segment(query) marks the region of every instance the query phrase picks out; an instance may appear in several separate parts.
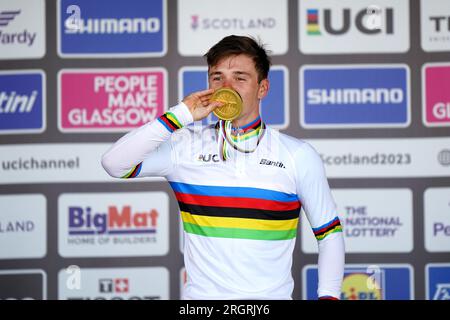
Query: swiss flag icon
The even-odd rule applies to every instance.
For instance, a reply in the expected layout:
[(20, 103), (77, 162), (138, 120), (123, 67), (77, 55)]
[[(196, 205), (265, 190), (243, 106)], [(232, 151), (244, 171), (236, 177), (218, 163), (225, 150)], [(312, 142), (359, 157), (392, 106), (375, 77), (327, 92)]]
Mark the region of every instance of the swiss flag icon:
[(118, 279), (114, 279), (115, 283), (115, 292), (125, 293), (129, 292), (129, 279), (125, 278), (116, 278)]

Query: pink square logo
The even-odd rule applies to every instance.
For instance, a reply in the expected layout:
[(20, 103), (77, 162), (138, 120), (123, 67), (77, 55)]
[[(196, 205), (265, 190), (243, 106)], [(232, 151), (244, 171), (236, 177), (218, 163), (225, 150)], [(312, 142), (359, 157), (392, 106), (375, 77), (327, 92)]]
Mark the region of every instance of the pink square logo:
[(426, 126), (450, 126), (450, 63), (431, 63), (423, 65), (422, 74), (422, 88), (423, 110), (423, 121)]
[(63, 132), (124, 132), (140, 126), (155, 119), (166, 111), (167, 98), (166, 85), (167, 73), (165, 69), (159, 68), (147, 68), (143, 69), (71, 69), (61, 70), (58, 77), (58, 93), (59, 129)]

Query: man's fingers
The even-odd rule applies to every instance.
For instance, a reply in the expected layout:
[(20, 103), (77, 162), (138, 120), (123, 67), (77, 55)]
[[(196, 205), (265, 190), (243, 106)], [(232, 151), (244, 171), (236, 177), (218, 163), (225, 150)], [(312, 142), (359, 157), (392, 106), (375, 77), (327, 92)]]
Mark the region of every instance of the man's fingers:
[(213, 101), (207, 106), (210, 112), (217, 108), (218, 107), (222, 106), (225, 103), (218, 101)]
[(203, 98), (203, 97), (212, 95), (212, 93), (216, 90), (212, 89), (205, 89), (207, 90), (199, 91), (195, 94), (197, 94), (199, 98)]

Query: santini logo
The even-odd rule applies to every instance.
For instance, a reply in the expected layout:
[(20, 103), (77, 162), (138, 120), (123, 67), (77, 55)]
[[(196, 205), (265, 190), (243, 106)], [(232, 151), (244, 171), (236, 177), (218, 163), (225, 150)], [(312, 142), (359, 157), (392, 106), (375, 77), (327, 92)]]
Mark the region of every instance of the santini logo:
[(10, 92), (0, 91), (0, 113), (28, 113), (32, 112), (38, 93), (35, 89), (31, 93), (27, 94), (19, 95), (15, 93), (17, 92), (12, 91)]
[(281, 168), (285, 168), (285, 166), (282, 162), (278, 161), (273, 161), (266, 159), (261, 159), (260, 163), (258, 164), (273, 166)]

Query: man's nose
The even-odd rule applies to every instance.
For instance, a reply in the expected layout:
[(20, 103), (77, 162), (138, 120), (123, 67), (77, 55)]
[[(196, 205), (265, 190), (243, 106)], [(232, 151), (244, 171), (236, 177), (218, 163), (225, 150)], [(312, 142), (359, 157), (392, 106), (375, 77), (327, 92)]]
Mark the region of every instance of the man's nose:
[(223, 87), (230, 88), (232, 88), (232, 84), (230, 79), (226, 78), (225, 78), (223, 82)]

